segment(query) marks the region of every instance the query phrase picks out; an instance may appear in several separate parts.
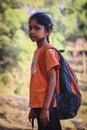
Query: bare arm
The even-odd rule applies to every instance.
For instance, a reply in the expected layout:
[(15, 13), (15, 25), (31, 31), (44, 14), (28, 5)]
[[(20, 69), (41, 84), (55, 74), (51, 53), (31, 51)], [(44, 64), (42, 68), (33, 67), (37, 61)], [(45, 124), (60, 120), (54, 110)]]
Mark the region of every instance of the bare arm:
[(53, 95), (56, 84), (56, 73), (55, 68), (52, 68), (48, 73), (48, 84), (46, 92), (46, 94), (43, 105), (43, 109), (49, 109), (50, 105)]
[(41, 113), (40, 118), (44, 126), (45, 125), (47, 124), (47, 121), (48, 123), (50, 119), (49, 118), (49, 110), (50, 104), (52, 99), (56, 84), (56, 73), (55, 68), (53, 68), (48, 72), (47, 77), (48, 75), (48, 84), (45, 97), (42, 110)]

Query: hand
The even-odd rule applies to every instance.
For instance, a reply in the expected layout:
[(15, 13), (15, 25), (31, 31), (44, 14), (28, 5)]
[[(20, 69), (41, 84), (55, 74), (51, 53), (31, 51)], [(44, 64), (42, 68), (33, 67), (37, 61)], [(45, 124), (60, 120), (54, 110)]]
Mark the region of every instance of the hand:
[(49, 116), (49, 109), (46, 109), (42, 108), (40, 116), (40, 119), (43, 126), (46, 126), (49, 121), (50, 121)]
[(34, 109), (31, 108), (28, 116), (29, 121), (31, 122), (31, 120), (36, 118), (36, 114), (34, 110)]

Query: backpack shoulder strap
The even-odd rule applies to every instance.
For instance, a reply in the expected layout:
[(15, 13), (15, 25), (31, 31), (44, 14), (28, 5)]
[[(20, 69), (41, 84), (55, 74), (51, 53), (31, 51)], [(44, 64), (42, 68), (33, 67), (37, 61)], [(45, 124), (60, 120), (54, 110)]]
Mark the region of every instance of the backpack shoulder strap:
[(47, 80), (47, 76), (46, 65), (46, 51), (49, 49), (53, 49), (57, 51), (60, 56), (62, 54), (59, 54), (65, 51), (63, 50), (58, 51), (55, 47), (50, 44), (46, 44), (48, 45), (45, 45), (40, 53), (39, 57), (38, 58), (38, 62), (40, 69), (41, 72), (46, 80)]
[(38, 60), (39, 67), (41, 72), (46, 80), (47, 80), (47, 76), (46, 65), (46, 51), (53, 46), (50, 44), (46, 44), (48, 45), (45, 45), (39, 55)]

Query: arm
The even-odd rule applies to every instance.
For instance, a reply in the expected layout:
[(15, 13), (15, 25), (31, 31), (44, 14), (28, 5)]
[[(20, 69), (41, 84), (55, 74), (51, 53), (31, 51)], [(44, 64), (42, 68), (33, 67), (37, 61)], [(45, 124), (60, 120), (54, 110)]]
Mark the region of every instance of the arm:
[(42, 124), (44, 125), (48, 124), (46, 123), (49, 122), (50, 118), (49, 120), (49, 110), (50, 104), (52, 99), (56, 84), (56, 73), (55, 68), (51, 68), (53, 69), (49, 70), (47, 74), (48, 78), (48, 84), (45, 97), (44, 101), (43, 106), (40, 117)]
[(48, 84), (46, 92), (46, 94), (43, 105), (43, 109), (49, 109), (50, 105), (54, 92), (56, 84), (56, 73), (55, 68), (53, 68), (48, 72), (47, 76), (48, 74)]

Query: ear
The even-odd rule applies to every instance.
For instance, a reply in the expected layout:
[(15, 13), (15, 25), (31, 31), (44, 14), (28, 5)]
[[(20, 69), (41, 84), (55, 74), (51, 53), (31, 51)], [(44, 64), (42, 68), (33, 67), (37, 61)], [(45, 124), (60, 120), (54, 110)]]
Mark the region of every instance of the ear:
[(53, 29), (47, 29), (46, 32), (47, 37), (49, 34), (50, 36), (50, 34), (52, 30)]
[(52, 30), (52, 29), (49, 28), (47, 31), (47, 35), (51, 35), (50, 34)]

